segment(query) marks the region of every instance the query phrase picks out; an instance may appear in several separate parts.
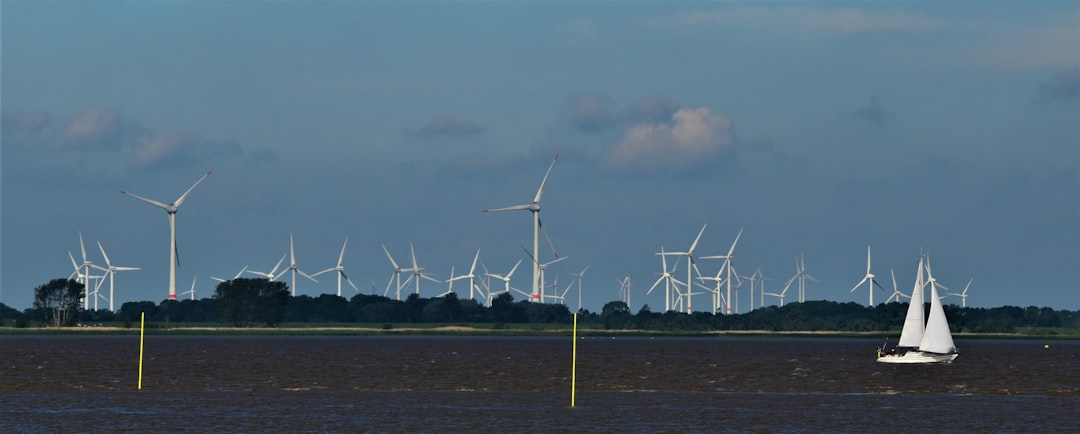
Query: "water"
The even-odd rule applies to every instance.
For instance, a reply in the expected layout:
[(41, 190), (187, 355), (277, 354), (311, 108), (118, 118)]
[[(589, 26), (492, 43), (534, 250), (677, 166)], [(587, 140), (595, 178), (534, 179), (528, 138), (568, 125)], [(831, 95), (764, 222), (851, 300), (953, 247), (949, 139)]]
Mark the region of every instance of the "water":
[(1080, 341), (1052, 341), (1048, 350), (1042, 341), (957, 340), (962, 355), (949, 365), (905, 366), (874, 363), (874, 350), (880, 340), (833, 338), (633, 338), (589, 337), (578, 340), (576, 407), (571, 407), (571, 341), (569, 337), (535, 337), (147, 336), (142, 390), (137, 390), (138, 336), (0, 336), (0, 432), (178, 432), (731, 432), (754, 431), (783, 432), (949, 431), (954, 432), (1075, 432), (1075, 416), (1080, 413)]

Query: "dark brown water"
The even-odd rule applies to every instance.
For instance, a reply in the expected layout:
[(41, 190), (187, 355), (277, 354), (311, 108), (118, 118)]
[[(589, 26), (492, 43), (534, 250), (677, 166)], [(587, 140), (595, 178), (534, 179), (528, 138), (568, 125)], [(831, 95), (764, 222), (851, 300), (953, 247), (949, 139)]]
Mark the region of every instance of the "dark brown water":
[(949, 365), (902, 366), (874, 363), (877, 340), (832, 338), (583, 338), (578, 341), (576, 405), (571, 407), (571, 338), (456, 337), (205, 337), (147, 336), (142, 390), (137, 390), (138, 336), (0, 336), (0, 432), (238, 432), (821, 432), (921, 431), (930, 432), (1076, 432), (1080, 405), (1080, 341), (957, 341), (962, 355)]

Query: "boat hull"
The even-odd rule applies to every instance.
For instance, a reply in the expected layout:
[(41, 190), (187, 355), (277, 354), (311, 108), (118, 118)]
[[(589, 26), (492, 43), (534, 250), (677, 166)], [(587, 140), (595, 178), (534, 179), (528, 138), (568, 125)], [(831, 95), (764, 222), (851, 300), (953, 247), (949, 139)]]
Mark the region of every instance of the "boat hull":
[(909, 364), (949, 363), (955, 359), (958, 355), (957, 353), (945, 354), (922, 352), (924, 351), (909, 351), (902, 354), (889, 354), (881, 355), (876, 361), (882, 363)]

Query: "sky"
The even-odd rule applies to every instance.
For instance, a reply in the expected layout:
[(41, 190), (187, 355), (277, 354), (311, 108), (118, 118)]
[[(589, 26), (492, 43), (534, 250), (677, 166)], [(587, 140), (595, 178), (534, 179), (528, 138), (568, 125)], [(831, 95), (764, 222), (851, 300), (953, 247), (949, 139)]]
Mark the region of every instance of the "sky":
[[(869, 245), (879, 304), (892, 293), (891, 271), (901, 291), (910, 293), (920, 254), (928, 254), (936, 280), (957, 293), (968, 284), (968, 307), (1033, 306), (1080, 310), (1080, 4), (1074, 1), (1011, 2), (468, 2), (14, 1), (0, 1), (0, 100), (3, 116), (0, 161), (0, 302), (21, 310), (31, 306), (35, 287), (73, 272), (69, 251), (81, 262), (80, 232), (90, 261), (101, 265), (100, 241), (113, 265), (141, 268), (115, 274), (115, 303), (164, 300), (168, 294), (169, 228), (167, 214), (120, 191), (171, 203), (209, 170), (213, 173), (188, 195), (177, 213), (178, 291), (211, 297), (216, 277), (271, 269), (295, 239), (296, 266), (309, 274), (335, 266), (346, 237), (345, 272), (363, 293), (383, 295), (393, 271), (381, 246), (407, 265), (411, 242), (420, 266), (440, 281), (468, 269), (477, 250), (490, 273), (505, 273), (521, 259), (512, 286), (529, 291), (532, 218), (526, 211), (483, 213), (484, 209), (529, 204), (554, 159), (541, 202), (543, 225), (562, 261), (550, 266), (546, 281), (558, 276), (559, 292), (586, 266), (580, 306), (595, 312), (619, 297), (619, 279), (630, 276), (630, 309), (664, 310), (663, 283), (649, 293), (662, 268), (658, 251), (686, 250), (705, 226), (694, 255), (701, 274), (715, 275), (724, 261), (700, 257), (726, 254), (741, 229), (732, 264), (741, 276), (761, 270), (767, 292), (779, 292), (796, 271), (796, 256), (805, 255), (808, 300), (869, 303), (867, 285), (851, 290), (864, 276)], [(336, 280), (331, 273), (297, 281), (297, 294), (337, 293)], [(448, 285), (424, 280), (421, 297), (441, 295)], [(693, 295), (693, 311), (712, 311), (710, 296)], [(733, 311), (750, 310), (747, 281)], [(565, 295), (571, 311), (578, 309), (577, 287)], [(543, 241), (540, 262), (556, 258)], [(459, 297), (467, 297), (467, 285), (455, 282)], [(675, 274), (685, 281), (685, 261)], [(793, 284), (785, 302), (797, 300)]]

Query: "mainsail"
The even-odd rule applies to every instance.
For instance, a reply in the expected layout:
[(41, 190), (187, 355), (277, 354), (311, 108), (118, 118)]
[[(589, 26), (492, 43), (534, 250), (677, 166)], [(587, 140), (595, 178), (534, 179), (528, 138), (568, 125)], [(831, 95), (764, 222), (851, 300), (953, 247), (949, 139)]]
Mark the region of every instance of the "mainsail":
[(919, 347), (924, 335), (924, 320), (923, 289), (925, 285), (923, 278), (923, 257), (919, 257), (918, 270), (914, 288), (912, 292), (907, 313), (899, 341), (897, 347)]

